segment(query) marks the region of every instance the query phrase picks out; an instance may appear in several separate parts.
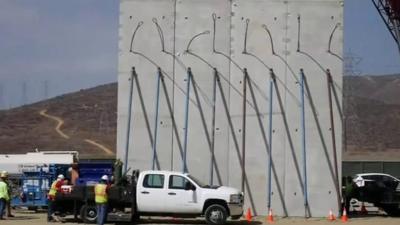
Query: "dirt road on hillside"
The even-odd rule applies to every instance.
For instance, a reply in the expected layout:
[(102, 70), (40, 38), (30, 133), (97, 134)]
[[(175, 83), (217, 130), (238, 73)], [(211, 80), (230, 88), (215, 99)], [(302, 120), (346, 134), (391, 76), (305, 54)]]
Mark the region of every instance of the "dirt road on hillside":
[[(47, 114), (47, 109), (44, 109), (39, 112), (40, 115), (57, 122), (57, 124), (55, 128), (55, 130), (59, 135), (60, 136), (65, 139), (70, 139), (70, 136), (69, 136), (62, 131), (61, 129), (64, 124), (64, 120), (61, 118), (53, 115)], [(91, 145), (92, 145), (106, 153), (108, 155), (114, 155), (114, 152), (110, 149), (99, 143), (93, 140), (89, 139), (84, 139), (85, 142)]]

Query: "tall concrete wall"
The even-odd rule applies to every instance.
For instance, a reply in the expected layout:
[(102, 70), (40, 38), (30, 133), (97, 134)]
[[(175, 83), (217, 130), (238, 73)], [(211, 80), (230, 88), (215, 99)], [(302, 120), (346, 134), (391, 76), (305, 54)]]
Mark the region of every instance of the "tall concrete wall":
[[(272, 142), (271, 207), (277, 215), (304, 216), (307, 210), (312, 217), (325, 216), (331, 208), (338, 213), (338, 194), (335, 183), (336, 176), (327, 80), (324, 69), (329, 68), (333, 78), (333, 116), (337, 153), (338, 176), (340, 177), (342, 128), (340, 120), (342, 87), (342, 35), (343, 1), (335, 0), (157, 0), (121, 0), (120, 19), (118, 120), (117, 153), (119, 158), (124, 159), (125, 153), (131, 69), (135, 67), (138, 76), (134, 79), (128, 162), (128, 168), (151, 169), (154, 138), (157, 73), (157, 66), (162, 69), (164, 76), (160, 92), (156, 166), (164, 170), (183, 170), (183, 161), (186, 84), (186, 67), (191, 67), (194, 81), (190, 87), (188, 130), (187, 166), (190, 173), (207, 183), (211, 183), (212, 135), (213, 95), (213, 67), (218, 68), (220, 81), (216, 88), (215, 115), (215, 160), (212, 183), (237, 187), (244, 191), (246, 208), (250, 206), (254, 214), (267, 215), (268, 187), (269, 143)], [(309, 211), (304, 205), (304, 163), (302, 151), (301, 106), (299, 69), (303, 67), (306, 78), (305, 114), (307, 188), (309, 199)], [(268, 68), (272, 68), (277, 76), (271, 97), (269, 91), (270, 77)], [(272, 101), (272, 140), (269, 137), (269, 102)], [(243, 54), (246, 22), (248, 26), (246, 42), (248, 54)], [(263, 25), (267, 27), (272, 37), (275, 54), (272, 54), (271, 41)], [(206, 32), (195, 38), (189, 47), (189, 53), (185, 52), (192, 37), (202, 32)], [(331, 33), (337, 25), (331, 39), (331, 54), (327, 52)], [(244, 82), (243, 68), (248, 70), (248, 82)], [(159, 32), (161, 28), (164, 48), (163, 52)], [(138, 25), (142, 24), (137, 30), (132, 43), (132, 36)]]

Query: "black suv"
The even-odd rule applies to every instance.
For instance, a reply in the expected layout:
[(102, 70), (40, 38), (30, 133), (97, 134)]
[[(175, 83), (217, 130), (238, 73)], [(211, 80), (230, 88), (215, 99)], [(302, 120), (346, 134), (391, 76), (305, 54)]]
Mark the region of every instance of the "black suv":
[(353, 186), (355, 187), (351, 197), (356, 199), (360, 201), (373, 203), (377, 207), (381, 207), (387, 214), (392, 215), (400, 215), (400, 180), (390, 175), (381, 173), (364, 173), (362, 174), (356, 174), (353, 178)]

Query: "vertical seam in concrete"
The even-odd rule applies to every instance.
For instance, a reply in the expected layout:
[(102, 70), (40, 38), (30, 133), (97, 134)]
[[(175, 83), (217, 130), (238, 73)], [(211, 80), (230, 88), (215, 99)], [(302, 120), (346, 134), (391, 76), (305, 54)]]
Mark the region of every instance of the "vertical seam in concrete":
[[(343, 121), (341, 125), (342, 134), (341, 139), (342, 137), (342, 141), (340, 149), (342, 149), (340, 152), (340, 161), (341, 165), (343, 165), (343, 151), (347, 151), (347, 146), (346, 148), (345, 142), (345, 140), (347, 144), (345, 125), (345, 117), (341, 119)], [(344, 9), (344, 1), (343, 4), (341, 2), (341, 10), (339, 14), (340, 21), (343, 27), (344, 25), (343, 17)], [(342, 118), (344, 115), (344, 105), (346, 104), (343, 104), (344, 96), (343, 96), (345, 92), (343, 90), (341, 96), (341, 101), (340, 101), (342, 109)], [(342, 62), (341, 79), (341, 85), (343, 89), (344, 79), (344, 65)], [(340, 177), (343, 177), (343, 166), (339, 166), (339, 171)], [(339, 179), (339, 184), (341, 188), (342, 185), (342, 181), (343, 180)], [(341, 54), (342, 52), (342, 58), (343, 56), (343, 46), (342, 44)], [(343, 39), (343, 30), (341, 36)], [(382, 170), (383, 168), (383, 162), (382, 164)]]
[[(286, 132), (285, 131), (283, 136), (284, 140), (283, 143), (284, 145), (283, 150), (284, 155), (283, 160), (284, 160), (283, 167), (283, 185), (282, 183), (283, 189), (283, 197), (286, 203), (286, 181), (287, 153), (286, 155), (287, 149), (287, 145), (288, 137)], [(289, 39), (288, 38), (289, 17), (287, 16), (289, 12), (289, 2), (286, 2), (286, 13), (284, 17), (285, 19), (285, 40)], [(285, 88), (284, 97), (284, 111), (286, 114), (287, 103), (286, 98), (287, 94), (287, 90)], [(285, 65), (285, 81), (285, 85), (287, 85), (287, 68)], [(288, 43), (289, 42), (285, 41), (285, 53), (289, 52), (288, 51)], [(288, 54), (285, 54), (285, 59), (287, 63), (288, 58)]]
[[(231, 135), (229, 131), (229, 124), (227, 124), (227, 128), (228, 133), (227, 138), (228, 147), (227, 152), (227, 184), (230, 185), (230, 178), (229, 180), (230, 174), (230, 169), (229, 171), (230, 163), (230, 151), (231, 147), (230, 136)], [(229, 54), (230, 58), (232, 56), (231, 52), (232, 44), (232, 14), (233, 6), (232, 8), (233, 1), (229, 0), (226, 0), (230, 2), (229, 6), (230, 8), (229, 13), (230, 11), (229, 18)], [(228, 106), (229, 104), (228, 112), (230, 116), (231, 103), (230, 99), (231, 95), (231, 88), (229, 84), (228, 87)], [(228, 72), (228, 78), (230, 84), (231, 82), (231, 67), (232, 63), (230, 62), (229, 61)]]
[[(172, 0), (174, 1), (173, 6), (174, 7), (173, 11), (174, 15), (173, 22), (173, 54), (175, 57), (176, 47), (176, 16), (177, 10), (176, 12), (177, 4), (177, 0)], [(173, 171), (174, 166), (174, 138), (175, 134), (174, 133), (174, 123), (172, 123), (171, 134), (172, 132), (171, 141), (171, 171)], [(175, 118), (174, 112), (175, 104), (174, 98), (175, 96), (175, 85), (172, 85), (172, 114), (174, 117)], [(173, 56), (172, 58), (172, 75), (173, 83), (175, 83), (175, 60)]]

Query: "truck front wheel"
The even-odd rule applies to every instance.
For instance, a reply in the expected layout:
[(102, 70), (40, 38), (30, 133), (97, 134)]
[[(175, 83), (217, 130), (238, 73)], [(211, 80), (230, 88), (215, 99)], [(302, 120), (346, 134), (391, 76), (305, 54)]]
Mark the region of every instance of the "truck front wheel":
[(87, 205), (83, 205), (80, 211), (80, 216), (82, 220), (86, 223), (96, 223), (97, 217), (97, 210), (96, 206), (91, 204)]
[(210, 205), (205, 211), (205, 219), (208, 224), (215, 225), (221, 225), (226, 223), (227, 215), (227, 211), (225, 207), (219, 204), (212, 204), (214, 205)]

